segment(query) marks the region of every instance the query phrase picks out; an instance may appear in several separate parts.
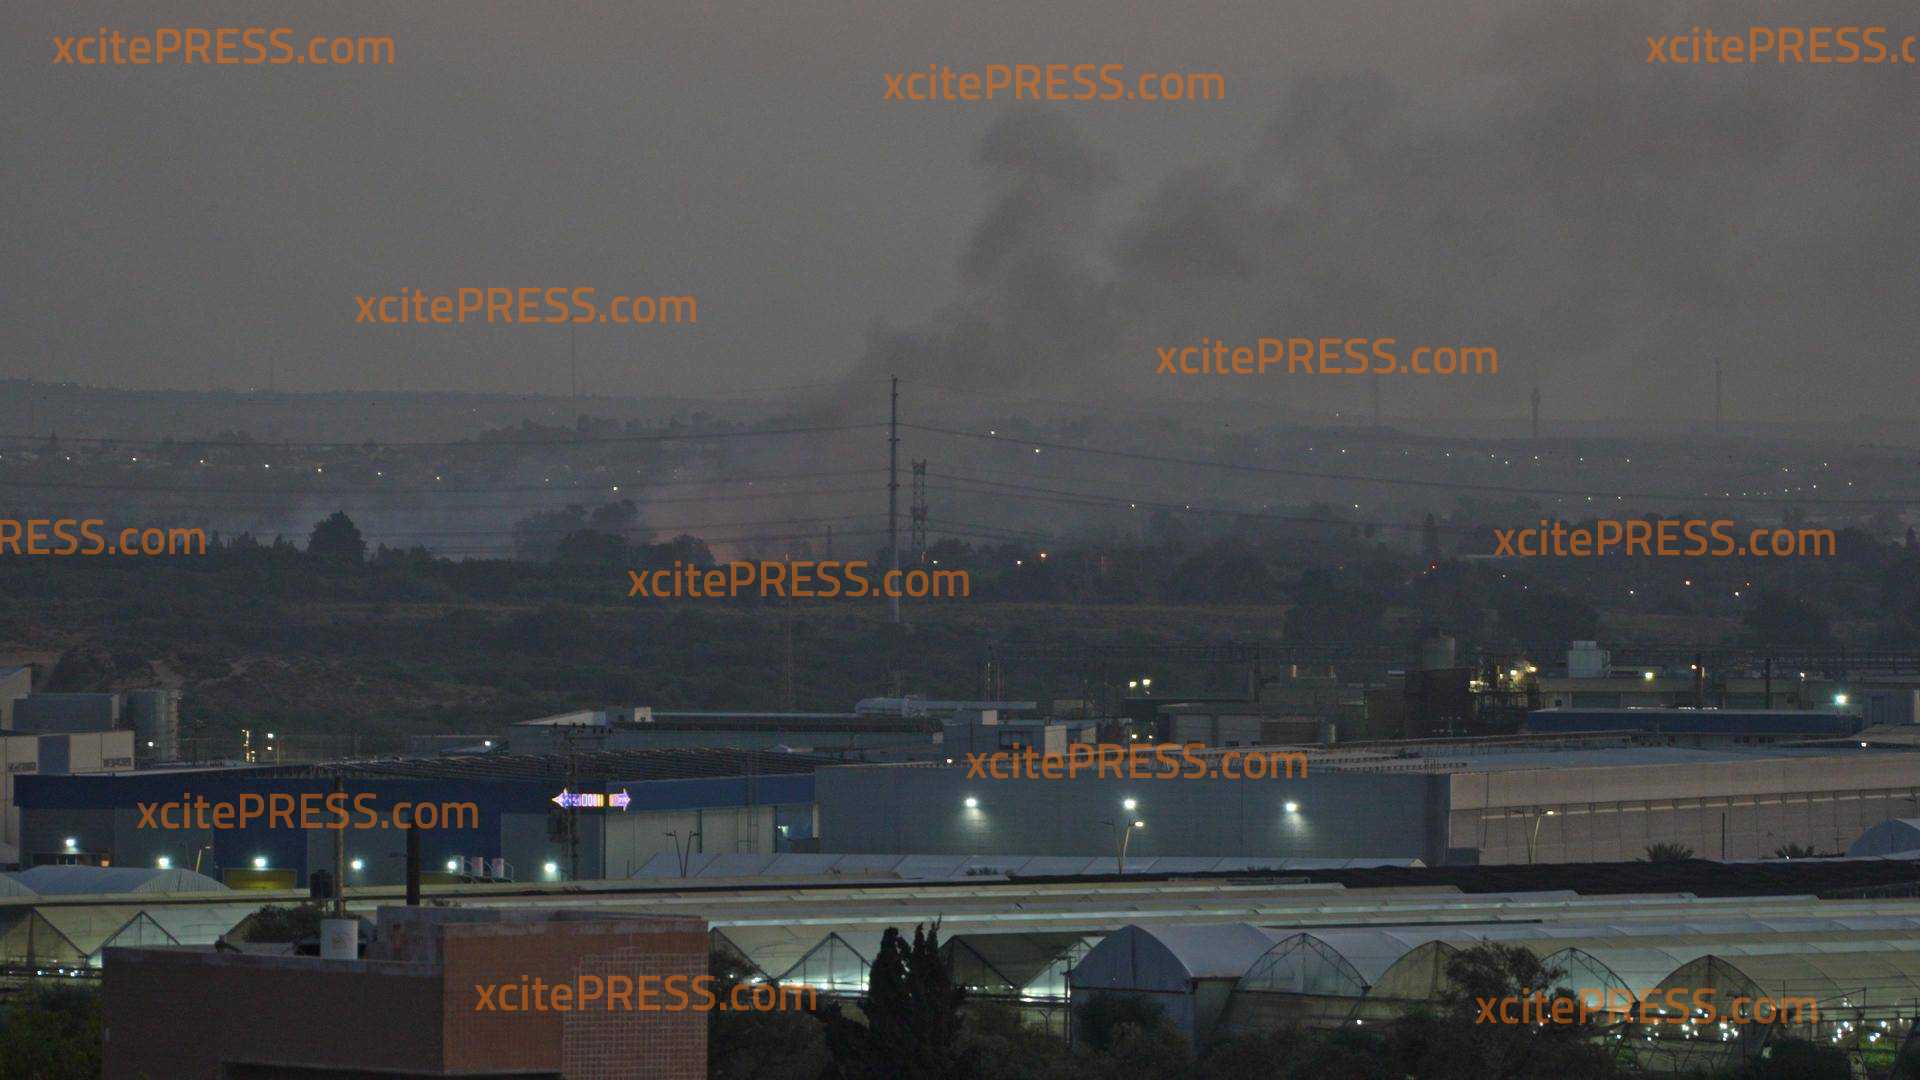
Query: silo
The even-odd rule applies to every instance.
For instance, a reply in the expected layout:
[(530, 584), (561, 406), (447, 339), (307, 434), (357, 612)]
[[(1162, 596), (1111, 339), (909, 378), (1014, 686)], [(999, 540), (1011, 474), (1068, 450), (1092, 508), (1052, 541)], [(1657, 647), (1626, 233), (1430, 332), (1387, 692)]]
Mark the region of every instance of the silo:
[(126, 718), (130, 720), (136, 734), (135, 750), (137, 761), (146, 762), (179, 760), (179, 715), (180, 693), (177, 689), (130, 690), (124, 694)]

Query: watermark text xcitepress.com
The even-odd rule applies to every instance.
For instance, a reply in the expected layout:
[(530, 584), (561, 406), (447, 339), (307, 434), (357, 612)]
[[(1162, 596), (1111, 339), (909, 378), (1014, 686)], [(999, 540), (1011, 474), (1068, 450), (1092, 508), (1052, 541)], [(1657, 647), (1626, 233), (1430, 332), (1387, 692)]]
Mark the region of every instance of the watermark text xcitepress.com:
[(1296, 763), (1301, 778), (1307, 777), (1308, 757), (1299, 751), (1224, 751), (1210, 761), (1199, 753), (1206, 745), (1198, 742), (1183, 744), (1071, 744), (1066, 753), (1040, 752), (1031, 747), (1018, 751), (965, 753), (969, 778), (1070, 780), (1083, 771), (1093, 770), (1097, 778), (1110, 775), (1130, 779), (1292, 779)]
[(1399, 358), (1397, 338), (1323, 337), (1258, 338), (1256, 346), (1229, 346), (1227, 342), (1203, 337), (1197, 345), (1155, 347), (1159, 359), (1156, 374), (1199, 375), (1265, 375), (1269, 367), (1285, 361), (1284, 373), (1348, 375), (1414, 375), (1499, 374), (1499, 350), (1489, 346), (1418, 346), (1411, 349), (1404, 366)]
[(732, 561), (723, 568), (704, 569), (676, 561), (673, 568), (642, 572), (629, 569), (630, 597), (678, 599), (683, 597), (732, 599), (749, 592), (758, 581), (758, 596), (834, 599), (875, 597), (948, 598), (970, 596), (970, 574), (963, 570), (890, 570), (870, 578), (866, 561), (801, 560), (793, 561)]
[(815, 1008), (817, 995), (815, 988), (744, 982), (733, 985), (724, 1000), (715, 994), (713, 975), (579, 975), (568, 981), (550, 983), (540, 977), (522, 977), (519, 981), (473, 985), (478, 997), (475, 1012), (512, 1012), (583, 1011), (594, 1007), (646, 1012), (703, 1011), (741, 1012)]
[(55, 65), (152, 65), (169, 63), (223, 65), (392, 65), (395, 61), (395, 43), (393, 37), (354, 37), (318, 35), (308, 39), (304, 52), (295, 48), (292, 28), (231, 27), (162, 27), (149, 34), (127, 34), (101, 27), (96, 35), (53, 36)]
[(104, 519), (23, 519), (0, 518), (0, 554), (44, 556), (95, 556), (99, 555), (156, 556), (178, 554), (206, 555), (207, 539), (204, 530), (197, 528), (124, 528), (111, 539), (100, 528), (106, 524)]
[(1616, 549), (1626, 555), (1674, 557), (1751, 557), (1834, 556), (1837, 534), (1831, 529), (1754, 528), (1741, 544), (1730, 519), (1663, 519), (1658, 521), (1601, 519), (1592, 526), (1567, 527), (1563, 522), (1542, 520), (1536, 528), (1494, 529), (1497, 557), (1601, 557)]
[(1685, 1025), (1699, 1027), (1723, 1024), (1819, 1023), (1819, 1007), (1815, 997), (1732, 997), (1723, 1009), (1716, 1007), (1714, 987), (1676, 987), (1652, 988), (1637, 996), (1618, 988), (1584, 988), (1551, 996), (1535, 990), (1519, 996), (1475, 998), (1478, 1023), (1528, 1024), (1583, 1024), (1594, 1017), (1605, 1023), (1626, 1022), (1647, 1025)]
[(356, 324), (399, 325), (456, 325), (473, 320), (513, 325), (598, 324), (637, 325), (698, 323), (698, 308), (695, 296), (615, 295), (603, 310), (594, 300), (594, 287), (526, 287), (517, 288), (495, 287), (462, 287), (451, 293), (432, 294), (405, 286), (396, 294), (356, 295)]
[(1762, 62), (1828, 64), (1920, 64), (1915, 35), (1906, 35), (1896, 48), (1889, 44), (1886, 26), (1750, 26), (1737, 34), (1719, 34), (1694, 26), (1688, 33), (1647, 37), (1647, 64), (1737, 64)]
[(212, 801), (185, 791), (179, 800), (159, 803), (137, 803), (140, 814), (138, 827), (174, 830), (197, 829), (245, 829), (258, 820), (267, 826), (301, 830), (400, 828), (439, 829), (479, 828), (479, 812), (474, 802), (394, 802), (386, 815), (375, 809), (379, 796), (368, 791), (349, 796), (346, 792), (242, 794), (235, 800)]
[(943, 65), (929, 65), (926, 69), (884, 73), (886, 87), (882, 100), (925, 102), (973, 102), (1003, 99), (1061, 102), (1133, 100), (1155, 102), (1224, 100), (1225, 77), (1219, 72), (1147, 72), (1128, 83), (1124, 64), (988, 64), (980, 71), (956, 71)]

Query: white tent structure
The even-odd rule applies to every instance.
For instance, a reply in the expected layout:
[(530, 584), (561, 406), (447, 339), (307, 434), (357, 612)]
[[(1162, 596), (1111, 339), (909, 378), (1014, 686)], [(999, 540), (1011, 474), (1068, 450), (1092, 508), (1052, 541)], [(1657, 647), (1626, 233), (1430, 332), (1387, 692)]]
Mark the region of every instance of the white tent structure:
[(8, 876), (40, 896), (99, 895), (108, 894), (230, 892), (225, 884), (191, 870), (129, 867), (105, 867), (74, 865), (41, 865)]
[(1920, 819), (1889, 819), (1867, 828), (1849, 847), (1846, 853), (1848, 857), (1890, 856), (1920, 850)]
[(1077, 1011), (1102, 994), (1150, 1000), (1161, 1007), (1167, 1020), (1193, 1041), (1213, 1030), (1240, 978), (1252, 964), (1282, 939), (1280, 934), (1245, 922), (1153, 926), (1129, 925), (1105, 937), (1069, 974), (1071, 1001)]

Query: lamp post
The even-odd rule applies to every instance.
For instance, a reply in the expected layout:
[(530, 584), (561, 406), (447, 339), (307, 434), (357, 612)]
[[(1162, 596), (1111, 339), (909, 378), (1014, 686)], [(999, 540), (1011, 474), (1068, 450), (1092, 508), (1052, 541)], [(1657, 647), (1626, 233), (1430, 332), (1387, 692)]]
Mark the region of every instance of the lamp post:
[(687, 875), (688, 863), (695, 841), (703, 836), (702, 831), (698, 830), (690, 831), (683, 850), (677, 830), (662, 833), (672, 840), (678, 860), (680, 875), (684, 879)]
[[(1134, 830), (1144, 828), (1144, 821), (1138, 820), (1117, 824), (1111, 821), (1103, 820), (1098, 823), (1119, 829), (1116, 865), (1118, 874), (1124, 874), (1124, 862), (1131, 835)], [(1128, 800), (1129, 804), (1134, 800)]]
[(1538, 832), (1545, 817), (1556, 816), (1557, 811), (1549, 809), (1543, 811), (1536, 808), (1534, 815), (1535, 823), (1529, 835), (1528, 848), (1528, 861), (1529, 865), (1535, 864), (1535, 855)]

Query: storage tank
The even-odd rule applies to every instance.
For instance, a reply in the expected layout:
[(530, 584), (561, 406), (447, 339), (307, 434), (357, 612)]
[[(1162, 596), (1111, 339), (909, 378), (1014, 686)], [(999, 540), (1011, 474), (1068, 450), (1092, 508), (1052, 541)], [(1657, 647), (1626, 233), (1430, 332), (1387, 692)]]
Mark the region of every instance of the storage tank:
[(125, 694), (125, 712), (134, 729), (136, 756), (142, 761), (175, 761), (179, 759), (179, 717), (180, 695), (179, 690), (153, 689), (130, 691)]

